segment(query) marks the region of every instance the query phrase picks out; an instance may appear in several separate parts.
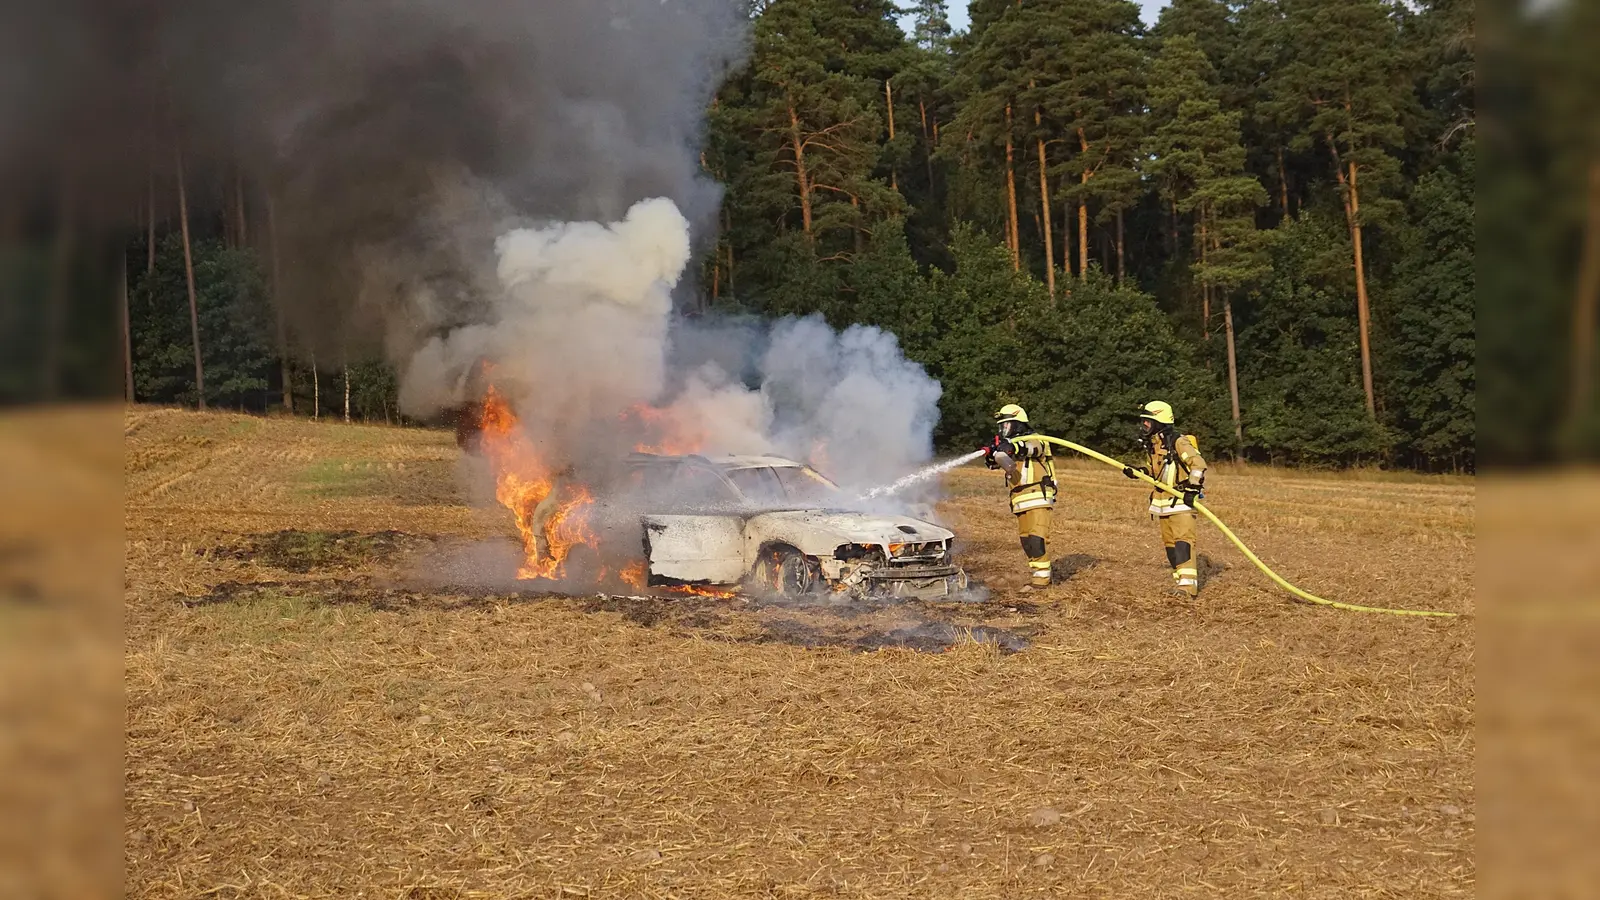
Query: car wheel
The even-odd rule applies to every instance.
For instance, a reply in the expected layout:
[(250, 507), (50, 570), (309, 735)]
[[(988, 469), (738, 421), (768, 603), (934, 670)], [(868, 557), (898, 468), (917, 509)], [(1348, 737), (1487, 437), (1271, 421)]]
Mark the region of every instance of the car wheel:
[(791, 548), (777, 548), (764, 554), (760, 581), (767, 587), (784, 596), (798, 596), (812, 592), (821, 581), (815, 566), (798, 551)]

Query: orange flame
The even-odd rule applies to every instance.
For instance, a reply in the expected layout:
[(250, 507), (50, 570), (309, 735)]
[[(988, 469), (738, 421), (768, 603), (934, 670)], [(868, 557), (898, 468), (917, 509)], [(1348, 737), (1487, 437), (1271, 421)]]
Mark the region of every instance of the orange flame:
[(625, 568), (619, 575), (625, 583), (636, 589), (642, 590), (646, 588), (648, 576), (647, 563), (642, 559)]
[[(517, 575), (524, 579), (558, 579), (564, 576), (564, 564), (578, 545), (596, 547), (599, 543), (590, 521), (595, 499), (589, 486), (566, 478), (523, 429), (506, 399), (491, 385), (486, 391), (482, 405), (480, 446), (496, 476), (496, 499), (512, 513), (524, 547), (524, 558)], [(635, 451), (678, 456), (699, 451), (706, 441), (704, 430), (667, 410), (640, 404), (623, 413), (620, 418), (640, 440)], [(658, 588), (667, 593), (722, 598), (737, 596), (736, 590), (690, 585), (677, 585)], [(623, 582), (641, 591), (648, 586), (648, 564), (640, 559), (616, 572)], [(606, 578), (605, 569), (593, 574), (598, 581)]]
[(658, 588), (667, 592), (687, 595), (726, 599), (737, 596), (737, 590), (730, 588), (722, 588), (694, 585), (673, 585)]
[[(496, 480), (496, 499), (513, 513), (524, 547), (525, 559), (517, 574), (519, 578), (561, 578), (564, 563), (575, 544), (595, 545), (597, 541), (587, 518), (594, 499), (586, 485), (571, 483), (558, 485), (559, 474), (531, 443), (505, 399), (491, 386), (484, 397), (482, 420), (482, 448), (492, 465)], [(535, 517), (539, 509), (559, 488), (564, 495), (553, 511), (548, 511), (541, 524)]]
[(640, 437), (634, 447), (635, 452), (674, 456), (700, 452), (709, 439), (703, 427), (686, 421), (681, 417), (675, 416), (668, 410), (643, 404), (636, 404), (618, 417)]

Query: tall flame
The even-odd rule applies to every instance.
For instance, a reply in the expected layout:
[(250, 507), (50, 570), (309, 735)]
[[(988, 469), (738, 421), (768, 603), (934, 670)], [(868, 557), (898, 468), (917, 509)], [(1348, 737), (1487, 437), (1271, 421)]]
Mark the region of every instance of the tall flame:
[[(575, 544), (594, 546), (598, 542), (588, 520), (594, 498), (586, 484), (560, 481), (560, 475), (528, 438), (506, 400), (492, 386), (487, 389), (483, 403), (481, 447), (494, 468), (497, 500), (512, 512), (524, 546), (525, 557), (518, 578), (560, 578), (563, 573), (563, 565)], [(547, 500), (558, 504), (538, 522), (536, 513)], [(552, 501), (551, 494), (557, 490), (561, 493)]]
[[(517, 575), (524, 579), (559, 579), (565, 577), (565, 564), (575, 546), (597, 547), (599, 541), (590, 521), (595, 499), (590, 486), (566, 476), (539, 449), (522, 427), (506, 399), (491, 386), (486, 391), (482, 406), (480, 447), (494, 469), (497, 501), (512, 512), (524, 547), (524, 558)], [(621, 419), (639, 438), (634, 450), (671, 456), (699, 452), (707, 437), (700, 429), (675, 417), (671, 411), (640, 404), (623, 413)], [(628, 585), (642, 590), (648, 587), (648, 563), (641, 558), (621, 568), (616, 577)], [(696, 585), (674, 585), (655, 588), (670, 593), (714, 597), (735, 596), (732, 590)], [(592, 574), (596, 581), (605, 579), (605, 571), (599, 568)]]

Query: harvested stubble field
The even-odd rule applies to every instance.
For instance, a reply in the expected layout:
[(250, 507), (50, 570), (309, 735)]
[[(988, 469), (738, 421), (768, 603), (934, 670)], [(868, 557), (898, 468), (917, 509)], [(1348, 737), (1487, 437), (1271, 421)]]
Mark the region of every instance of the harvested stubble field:
[[(991, 605), (867, 610), (752, 608), (736, 601), (557, 598), (507, 591), (420, 588), (414, 574), (465, 541), (505, 535), (506, 514), (465, 503), (456, 486), (456, 449), (449, 433), (138, 408), (127, 414), (127, 895), (137, 897), (1158, 897), (1181, 896), (1429, 897), (1470, 895), (1474, 880), (1473, 622), (1359, 615), (1291, 603), (1206, 526), (1200, 538), (1208, 582), (1197, 604), (1162, 596), (1169, 576), (1139, 489), (1107, 468), (1067, 463), (1053, 544), (1062, 584), (1024, 598), (1022, 558), (993, 475), (979, 467), (954, 472), (941, 514), (964, 537), (964, 564), (995, 591)], [(1474, 488), (1468, 480), (1336, 478), (1217, 468), (1212, 506), (1288, 578), (1326, 596), (1366, 604), (1472, 610)]]

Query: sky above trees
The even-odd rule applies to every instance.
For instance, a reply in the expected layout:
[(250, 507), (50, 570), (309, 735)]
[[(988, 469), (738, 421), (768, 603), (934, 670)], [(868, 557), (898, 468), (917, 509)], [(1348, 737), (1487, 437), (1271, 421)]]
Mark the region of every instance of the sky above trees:
[[(966, 30), (970, 24), (970, 18), (967, 8), (969, 0), (951, 0), (949, 7), (950, 21), (952, 26), (958, 30)], [(1156, 21), (1162, 8), (1167, 5), (1167, 0), (1138, 0), (1141, 10), (1141, 17), (1147, 25), (1153, 25)], [(902, 24), (911, 22), (909, 15)]]

